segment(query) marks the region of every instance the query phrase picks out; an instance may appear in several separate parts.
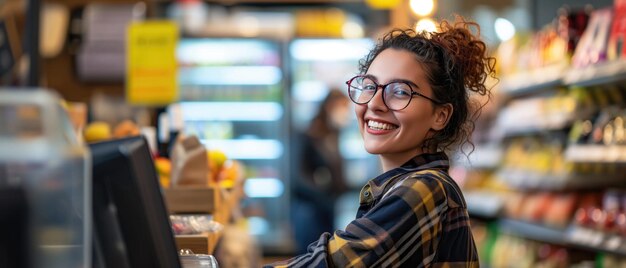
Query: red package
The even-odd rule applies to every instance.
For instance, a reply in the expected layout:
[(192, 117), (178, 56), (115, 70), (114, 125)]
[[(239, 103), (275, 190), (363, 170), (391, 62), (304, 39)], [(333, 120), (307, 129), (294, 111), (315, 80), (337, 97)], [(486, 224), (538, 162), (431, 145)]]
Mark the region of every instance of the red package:
[(607, 47), (607, 58), (610, 60), (614, 60), (626, 57), (626, 46), (623, 44), (626, 40), (626, 0), (615, 0), (615, 7), (614, 16), (612, 24), (611, 31)]

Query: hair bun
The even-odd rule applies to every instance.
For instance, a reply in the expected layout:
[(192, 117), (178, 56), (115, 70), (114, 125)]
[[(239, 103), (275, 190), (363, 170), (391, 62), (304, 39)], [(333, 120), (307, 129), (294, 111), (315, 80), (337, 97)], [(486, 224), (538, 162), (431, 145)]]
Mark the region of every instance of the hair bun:
[[(465, 21), (462, 17), (457, 17), (456, 21), (452, 23), (444, 20), (440, 24), (439, 31), (431, 34), (430, 39), (444, 49), (444, 64), (448, 73), (456, 73), (462, 77), (462, 83), (466, 89), (481, 95), (485, 95), (489, 94), (489, 89), (485, 86), (485, 82), (488, 76), (495, 77), (495, 58), (487, 55), (487, 49), (485, 43), (479, 38), (480, 34), (478, 23)], [(472, 33), (473, 29), (477, 33)]]

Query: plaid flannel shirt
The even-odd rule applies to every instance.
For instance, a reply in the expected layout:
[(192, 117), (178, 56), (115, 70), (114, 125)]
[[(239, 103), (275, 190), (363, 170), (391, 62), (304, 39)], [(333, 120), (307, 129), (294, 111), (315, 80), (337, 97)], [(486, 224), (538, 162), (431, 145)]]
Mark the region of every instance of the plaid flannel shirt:
[(308, 253), (288, 260), (268, 265), (264, 267), (478, 267), (478, 257), (470, 226), (470, 222), (464, 198), (459, 187), (448, 175), (449, 162), (445, 153), (421, 154), (415, 157), (400, 167), (390, 170), (371, 180), (363, 187), (360, 197), (360, 205), (356, 218), (343, 230), (337, 231), (333, 234), (325, 233), (315, 242), (308, 247)]

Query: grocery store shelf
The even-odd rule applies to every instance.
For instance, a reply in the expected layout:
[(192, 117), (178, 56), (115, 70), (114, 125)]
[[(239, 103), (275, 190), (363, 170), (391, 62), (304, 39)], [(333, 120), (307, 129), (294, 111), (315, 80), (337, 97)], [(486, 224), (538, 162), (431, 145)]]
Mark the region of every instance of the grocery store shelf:
[(586, 67), (585, 68), (573, 69), (567, 71), (563, 79), (564, 83), (568, 85), (579, 86), (587, 86), (604, 85), (626, 80), (626, 61), (620, 60), (615, 61), (610, 61)]
[(187, 249), (191, 250), (195, 254), (213, 254), (217, 244), (222, 234), (221, 232), (209, 232), (207, 233), (198, 234), (182, 235), (176, 235), (175, 239), (178, 250)]
[(615, 234), (610, 234), (600, 231), (578, 226), (572, 226), (567, 230), (566, 235), (567, 242), (578, 247), (595, 251), (599, 251), (622, 256), (626, 256), (626, 237)]
[(166, 189), (163, 190), (164, 198), (166, 202), (168, 210), (171, 214), (183, 213), (210, 214), (216, 214), (217, 210), (222, 206), (223, 198), (220, 194), (220, 190), (215, 187), (179, 187)]
[[(179, 186), (177, 187), (164, 189), (164, 199), (171, 214), (211, 214), (213, 220), (223, 225), (229, 224), (233, 211), (238, 209), (241, 196), (240, 189), (228, 189), (216, 187)], [(175, 235), (175, 239), (178, 249), (189, 249), (196, 254), (213, 254), (217, 244), (223, 234), (220, 227), (218, 230), (196, 234), (181, 234)]]
[(545, 90), (561, 86), (580, 86), (584, 87), (588, 86), (605, 85), (614, 83), (626, 80), (626, 61), (622, 60), (610, 61), (582, 68), (573, 69), (567, 67), (567, 65), (561, 64), (535, 69), (531, 71), (511, 75), (503, 78), (501, 83), (502, 91), (510, 97), (533, 94)]
[(564, 229), (551, 227), (540, 224), (510, 219), (499, 219), (498, 226), (501, 231), (512, 235), (543, 242), (571, 247), (580, 249), (613, 254), (622, 256), (626, 256), (626, 238), (617, 234), (611, 234), (600, 231), (574, 225), (572, 225)]
[(502, 219), (498, 221), (498, 226), (501, 232), (534, 240), (553, 244), (566, 245), (567, 243), (565, 230), (546, 226), (539, 224), (510, 219)]
[(584, 110), (576, 111), (576, 100), (571, 97), (565, 97), (543, 98), (534, 97), (512, 102), (499, 112), (495, 127), (505, 137), (518, 136), (522, 135), (525, 136), (545, 132), (561, 130), (572, 124), (576, 118), (583, 115)]
[(582, 190), (599, 189), (612, 186), (623, 185), (623, 178), (620, 178), (620, 174), (601, 174), (603, 175), (593, 174), (580, 175), (578, 174), (560, 174), (556, 175), (550, 174), (541, 174), (536, 172), (521, 170), (501, 169), (497, 174), (498, 178), (511, 187), (515, 189), (524, 190), (533, 190), (537, 189), (542, 190), (558, 191), (569, 190)]
[(524, 136), (530, 136), (556, 132), (561, 131), (565, 129), (573, 123), (569, 120), (567, 121), (560, 122), (553, 124), (549, 125), (535, 126), (523, 127), (509, 128), (503, 129), (503, 137), (508, 137), (508, 138)]
[(626, 146), (622, 145), (615, 145), (611, 146), (601, 145), (572, 145), (567, 148), (565, 152), (565, 159), (571, 162), (596, 163), (626, 163)]
[(562, 78), (567, 65), (563, 64), (557, 64), (535, 69), (531, 71), (519, 73), (502, 78), (501, 84), (502, 92), (508, 96), (512, 97), (530, 94), (545, 90), (554, 88), (563, 85)]

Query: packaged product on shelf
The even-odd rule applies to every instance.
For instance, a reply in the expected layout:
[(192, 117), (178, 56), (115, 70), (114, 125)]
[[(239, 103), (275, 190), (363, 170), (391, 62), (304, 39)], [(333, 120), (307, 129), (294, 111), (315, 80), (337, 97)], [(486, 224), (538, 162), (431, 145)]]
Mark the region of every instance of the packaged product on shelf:
[(626, 1), (622, 0), (615, 0), (615, 14), (612, 25), (607, 50), (608, 59), (611, 60), (623, 59), (626, 55), (626, 47), (624, 43), (626, 38)]
[(174, 234), (178, 235), (197, 234), (208, 232), (217, 232), (223, 230), (223, 225), (213, 220), (213, 215), (170, 215), (170, 219), (172, 227)]
[(547, 209), (551, 203), (555, 195), (548, 193), (539, 193), (537, 194), (532, 194), (527, 197), (521, 210), (520, 219), (533, 222), (540, 222), (544, 216)]
[(172, 186), (187, 185), (191, 185), (204, 186), (208, 185), (209, 169), (206, 149), (196, 136), (191, 136), (185, 137), (180, 135), (173, 147), (171, 161), (172, 165), (171, 176), (171, 180)]
[(570, 131), (569, 136), (569, 144), (582, 144), (586, 143), (589, 138), (593, 128), (592, 121), (588, 119), (579, 119), (574, 122)]
[(557, 20), (557, 30), (560, 36), (565, 40), (567, 40), (567, 54), (571, 57), (579, 41), (583, 34), (588, 23), (589, 18), (590, 8), (576, 9), (571, 9), (568, 7), (564, 7), (559, 10), (559, 14)]
[(617, 223), (618, 214), (620, 211), (620, 196), (624, 194), (616, 190), (607, 190), (604, 194), (602, 208), (602, 215), (600, 229), (604, 230), (604, 231), (618, 234)]
[(526, 203), (525, 201), (526, 201), (525, 195), (519, 192), (511, 192), (508, 196), (505, 201), (504, 212), (505, 215), (511, 218), (520, 218), (521, 213), (522, 215), (522, 210)]
[(573, 223), (576, 225), (593, 229), (598, 229), (603, 230), (605, 224), (603, 220), (605, 219), (603, 208), (602, 210), (604, 195), (600, 192), (593, 193), (588, 193), (582, 196), (579, 202), (577, 211), (576, 211)]
[(547, 208), (543, 217), (543, 221), (546, 225), (560, 228), (564, 228), (571, 223), (577, 203), (578, 199), (578, 193), (562, 193), (560, 194), (555, 194)]
[(605, 61), (607, 58), (607, 41), (609, 37), (609, 33), (611, 29), (611, 25), (613, 17), (613, 8), (604, 8), (602, 9), (594, 10), (591, 14), (589, 23), (575, 50), (572, 60), (572, 66), (575, 68), (580, 68)]

